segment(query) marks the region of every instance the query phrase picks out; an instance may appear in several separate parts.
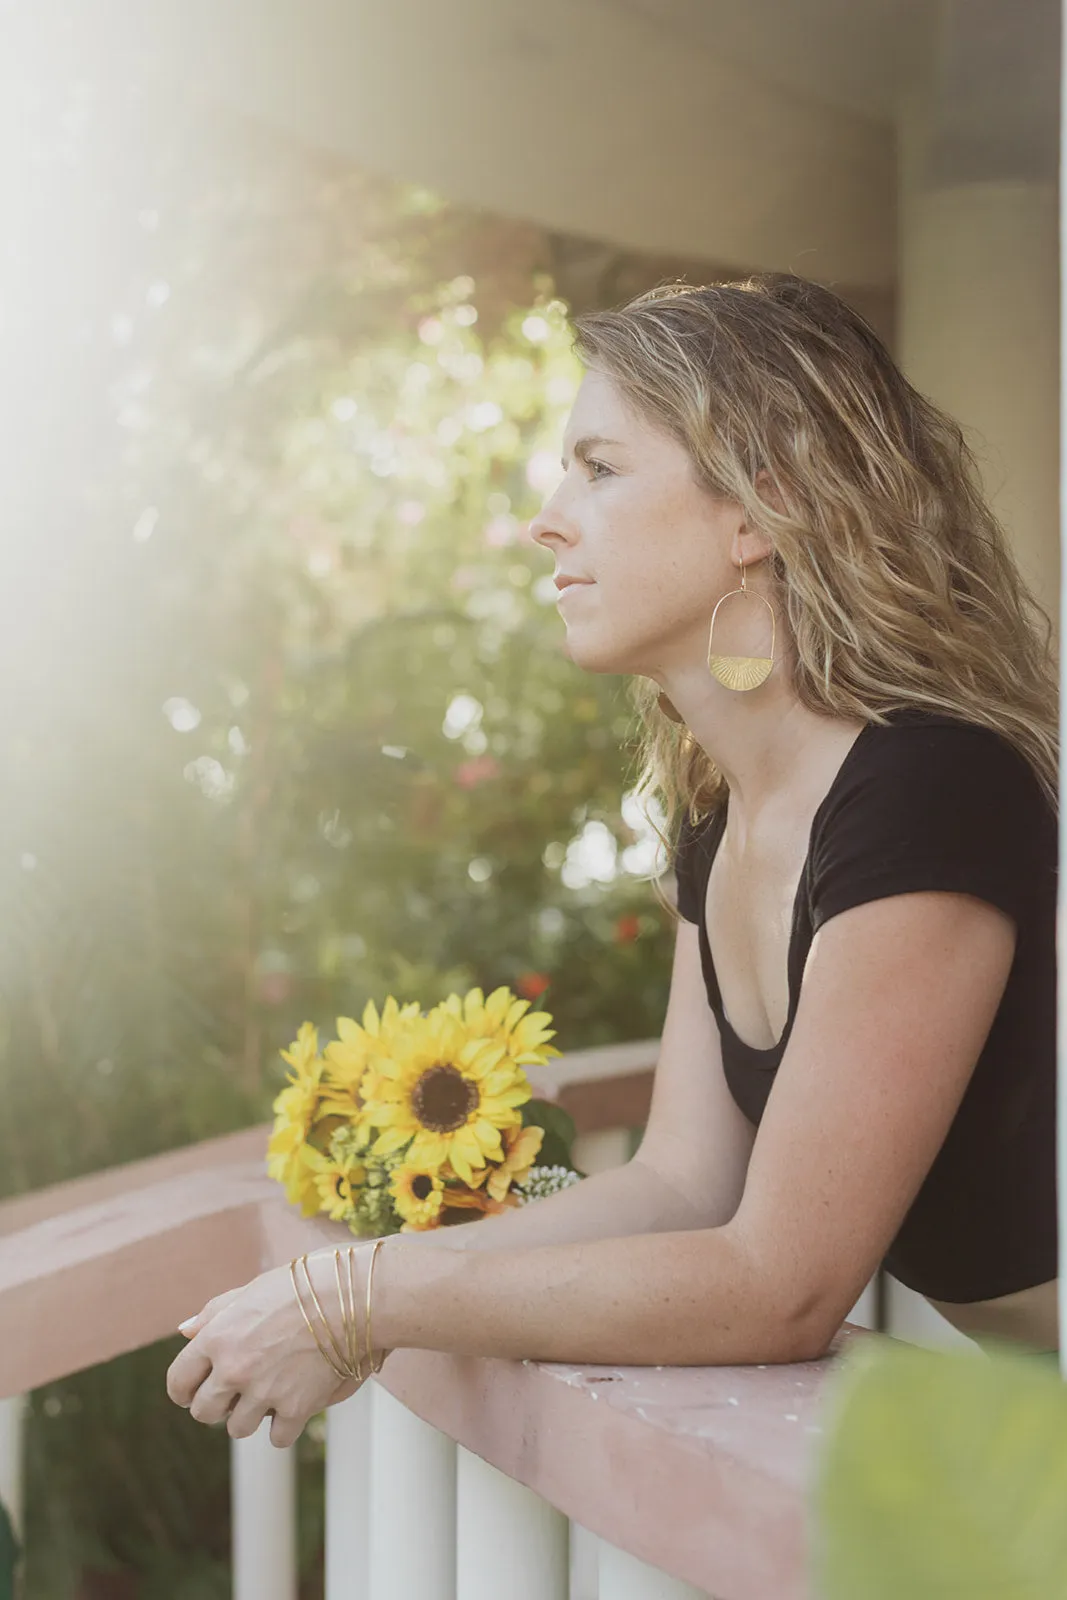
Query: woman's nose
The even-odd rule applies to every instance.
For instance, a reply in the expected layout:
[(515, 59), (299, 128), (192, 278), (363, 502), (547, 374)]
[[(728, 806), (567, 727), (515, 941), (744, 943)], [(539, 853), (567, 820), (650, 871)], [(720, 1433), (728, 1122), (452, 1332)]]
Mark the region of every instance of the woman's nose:
[(567, 520), (560, 512), (556, 504), (556, 496), (552, 495), (528, 524), (528, 533), (531, 540), (547, 548), (551, 547), (552, 539), (557, 538), (565, 542), (573, 538), (573, 533)]
[(531, 541), (543, 546), (546, 546), (546, 535), (550, 534), (552, 530), (544, 508), (530, 520), (528, 527), (528, 535)]

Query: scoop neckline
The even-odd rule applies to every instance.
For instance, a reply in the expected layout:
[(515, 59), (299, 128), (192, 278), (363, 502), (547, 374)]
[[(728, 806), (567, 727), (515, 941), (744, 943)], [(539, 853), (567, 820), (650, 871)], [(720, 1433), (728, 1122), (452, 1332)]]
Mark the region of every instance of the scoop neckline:
[(815, 835), (825, 810), (833, 798), (857, 750), (872, 730), (882, 725), (866, 721), (847, 750), (823, 798), (814, 812), (809, 830), (807, 846), (793, 900), (790, 933), (786, 955), (788, 1004), (786, 1021), (780, 1038), (768, 1047), (753, 1046), (739, 1036), (726, 1015), (708, 932), (706, 902), (712, 867), (726, 824), (729, 799), (717, 814), (718, 825), (709, 859), (707, 875), (704, 882), (698, 933), (706, 980), (710, 979), (714, 992), (712, 1007), (721, 1029), (728, 1033), (732, 1044), (751, 1058), (754, 1065), (770, 1068), (777, 1066), (779, 1058), (789, 1038), (799, 998), (794, 982), (794, 955), (798, 929), (801, 900), (810, 865)]

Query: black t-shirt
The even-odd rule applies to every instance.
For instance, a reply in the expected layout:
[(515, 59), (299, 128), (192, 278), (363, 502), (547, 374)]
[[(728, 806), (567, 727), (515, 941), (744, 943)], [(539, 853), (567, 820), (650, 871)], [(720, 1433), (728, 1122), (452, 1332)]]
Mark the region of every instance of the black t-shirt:
[(1055, 1109), (1056, 1085), (1056, 895), (1058, 848), (1056, 815), (1029, 764), (1005, 738), (982, 726), (919, 710), (893, 712), (890, 726), (867, 724), (854, 742), (814, 817), (794, 908), (788, 961), (789, 1009), (783, 1036), (770, 1050), (754, 1049), (738, 1038), (725, 1018), (703, 918), (710, 866), (725, 825), (725, 805), (694, 828), (685, 816), (678, 836), (677, 895), (680, 914), (697, 925), (708, 998), (719, 1027), (726, 1080), (735, 1102), (755, 1125), (761, 1118), (795, 1018), (806, 957), (817, 928), (838, 912), (865, 901), (918, 890), (964, 891), (1004, 909), (1017, 924), (1017, 945), (1005, 992), (951, 1127), (883, 1262), (898, 1281), (933, 1298), (960, 1303), (1009, 1294), (1057, 1277)]

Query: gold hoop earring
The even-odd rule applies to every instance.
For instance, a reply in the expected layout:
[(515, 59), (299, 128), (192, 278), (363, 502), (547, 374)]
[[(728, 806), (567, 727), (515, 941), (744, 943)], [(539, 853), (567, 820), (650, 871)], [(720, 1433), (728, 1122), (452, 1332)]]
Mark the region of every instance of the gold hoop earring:
[[(709, 635), (707, 664), (711, 674), (723, 686), (736, 691), (748, 691), (763, 684), (770, 674), (773, 665), (776, 630), (774, 609), (763, 596), (748, 593), (746, 586), (745, 564), (740, 562), (741, 577), (740, 588), (729, 592), (720, 598), (713, 610)], [(738, 594), (758, 600), (766, 606), (771, 616), (771, 643), (769, 656), (745, 656), (716, 654), (713, 647), (714, 629), (716, 616), (724, 600)]]

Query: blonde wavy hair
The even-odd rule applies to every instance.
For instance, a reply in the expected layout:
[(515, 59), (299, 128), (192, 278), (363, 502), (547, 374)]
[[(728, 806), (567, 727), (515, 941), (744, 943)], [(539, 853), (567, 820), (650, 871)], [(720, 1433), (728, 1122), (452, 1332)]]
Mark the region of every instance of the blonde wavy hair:
[[(1000, 523), (984, 497), (976, 462), (958, 423), (910, 385), (871, 326), (831, 290), (795, 275), (775, 273), (697, 286), (664, 283), (618, 307), (574, 317), (574, 350), (584, 365), (608, 377), (631, 406), (685, 446), (702, 486), (738, 504), (773, 543), (768, 594), (790, 639), (793, 691), (814, 712), (881, 723), (890, 711), (911, 706), (946, 713), (997, 731), (1023, 753), (1055, 807), (1058, 759), (1057, 675), (1051, 621), (1025, 584)], [(637, 792), (658, 795), (666, 814), (666, 835), (656, 827), (673, 863), (675, 821), (683, 805), (695, 823), (725, 799), (725, 779), (687, 729), (664, 716), (655, 681), (640, 676), (630, 686), (639, 721)], [(753, 480), (766, 468), (788, 510), (782, 515), (757, 494)]]

